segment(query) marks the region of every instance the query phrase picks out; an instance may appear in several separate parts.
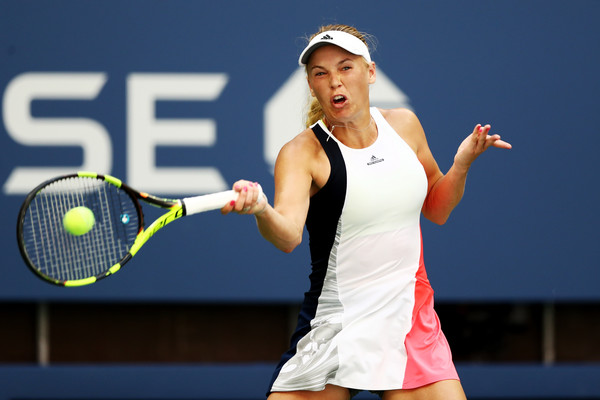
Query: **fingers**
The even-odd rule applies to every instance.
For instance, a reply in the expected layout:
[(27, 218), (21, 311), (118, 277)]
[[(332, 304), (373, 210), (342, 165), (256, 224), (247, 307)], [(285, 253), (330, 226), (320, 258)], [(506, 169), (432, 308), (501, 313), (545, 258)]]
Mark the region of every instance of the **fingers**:
[(512, 145), (511, 144), (500, 139), (499, 135), (496, 136), (498, 136), (498, 140), (494, 141), (492, 145), (493, 146), (497, 148), (506, 149), (511, 149), (512, 147)]
[(244, 180), (239, 180), (233, 186), (233, 190), (238, 193), (237, 199), (232, 201), (224, 206), (221, 210), (222, 214), (227, 214), (231, 212), (235, 212), (239, 214), (253, 214), (261, 209), (265, 205), (256, 206), (261, 203), (262, 197), (261, 195), (262, 191), (259, 184), (256, 182), (252, 182)]
[(484, 126), (477, 124), (471, 134), (465, 138), (459, 147), (454, 160), (456, 165), (463, 167), (469, 168), (472, 163), (476, 159), (487, 149), (492, 146), (497, 148), (508, 149), (512, 148), (511, 144), (502, 140), (499, 134), (488, 135), (492, 127), (489, 124)]
[(472, 134), (472, 140), (475, 152), (480, 153), (484, 151), (491, 145), (488, 134), (492, 126), (488, 125), (483, 126), (480, 124), (476, 125)]
[(474, 145), (475, 151), (480, 153), (493, 146), (493, 147), (505, 149), (511, 149), (512, 145), (505, 141), (501, 140), (501, 136), (497, 134), (489, 135), (489, 132), (491, 128), (490, 124), (483, 126), (479, 124), (475, 126), (472, 136), (472, 140)]

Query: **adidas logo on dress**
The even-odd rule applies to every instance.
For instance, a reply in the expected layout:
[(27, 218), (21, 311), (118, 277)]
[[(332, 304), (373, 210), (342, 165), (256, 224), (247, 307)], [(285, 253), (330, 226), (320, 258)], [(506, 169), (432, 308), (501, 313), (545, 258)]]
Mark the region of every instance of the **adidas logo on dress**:
[(383, 158), (379, 158), (374, 155), (372, 155), (369, 162), (367, 162), (367, 165), (371, 165), (379, 163), (384, 161), (384, 159)]

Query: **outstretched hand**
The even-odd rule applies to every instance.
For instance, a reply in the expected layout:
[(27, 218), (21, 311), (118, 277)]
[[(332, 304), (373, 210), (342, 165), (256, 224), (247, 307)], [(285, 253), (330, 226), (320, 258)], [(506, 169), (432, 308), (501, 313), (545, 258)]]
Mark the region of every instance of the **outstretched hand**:
[(244, 180), (238, 180), (233, 186), (234, 191), (238, 192), (238, 198), (225, 205), (221, 210), (221, 214), (227, 214), (233, 212), (240, 214), (261, 214), (267, 206), (267, 200), (258, 183)]
[(488, 134), (491, 128), (490, 124), (483, 126), (479, 124), (475, 126), (473, 131), (460, 145), (454, 159), (455, 164), (467, 168), (469, 168), (473, 161), (486, 150), (491, 146), (503, 149), (511, 149), (512, 145), (509, 143), (502, 140), (499, 134), (489, 135)]

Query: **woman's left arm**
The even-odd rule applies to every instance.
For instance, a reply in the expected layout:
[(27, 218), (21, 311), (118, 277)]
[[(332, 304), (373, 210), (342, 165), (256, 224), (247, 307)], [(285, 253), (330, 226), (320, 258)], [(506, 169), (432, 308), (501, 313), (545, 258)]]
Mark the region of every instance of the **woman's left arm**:
[(501, 139), (499, 134), (489, 135), (490, 125), (476, 125), (472, 133), (461, 143), (455, 156), (453, 165), (445, 175), (441, 172), (427, 144), (423, 130), (419, 123), (420, 132), (415, 132), (417, 137), (417, 156), (424, 167), (428, 180), (428, 192), (422, 210), (423, 215), (433, 222), (441, 225), (445, 223), (453, 210), (461, 200), (465, 189), (467, 174), (474, 160), (491, 146), (499, 148), (509, 149), (513, 146)]

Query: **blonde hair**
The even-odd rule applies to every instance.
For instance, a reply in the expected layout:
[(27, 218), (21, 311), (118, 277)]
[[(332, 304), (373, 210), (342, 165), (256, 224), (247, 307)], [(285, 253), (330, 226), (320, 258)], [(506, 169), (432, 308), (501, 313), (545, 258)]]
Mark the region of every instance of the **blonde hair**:
[[(369, 49), (369, 41), (375, 43), (371, 35), (361, 32), (352, 26), (340, 24), (332, 24), (330, 25), (321, 26), (318, 31), (313, 34), (308, 40), (308, 42), (321, 33), (328, 31), (340, 31), (351, 34), (361, 40)], [(305, 123), (306, 127), (309, 127), (324, 117), (324, 114), (321, 106), (319, 102), (316, 98), (312, 98), (308, 107)], [(308, 68), (307, 64), (306, 68)]]

